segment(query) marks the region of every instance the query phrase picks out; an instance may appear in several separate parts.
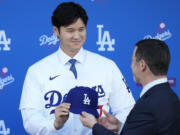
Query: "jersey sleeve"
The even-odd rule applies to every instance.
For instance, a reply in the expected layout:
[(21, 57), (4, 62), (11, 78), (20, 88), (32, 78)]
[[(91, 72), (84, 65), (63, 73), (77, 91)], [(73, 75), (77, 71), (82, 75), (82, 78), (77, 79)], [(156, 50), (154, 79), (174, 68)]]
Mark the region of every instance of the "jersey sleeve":
[(112, 82), (111, 93), (109, 98), (109, 102), (111, 109), (112, 112), (115, 117), (119, 119), (122, 123), (124, 123), (129, 113), (133, 107), (135, 103), (135, 101), (130, 90), (130, 89), (127, 84), (124, 77), (123, 76), (121, 72), (115, 63), (113, 63), (112, 72)]
[(62, 129), (58, 130), (57, 131), (54, 127), (54, 117), (51, 117), (46, 114), (43, 108), (43, 104), (42, 102), (43, 100), (42, 87), (41, 83), (39, 79), (38, 71), (37, 71), (32, 68), (30, 68), (27, 73), (26, 76), (23, 87), (23, 89), (21, 97), (20, 106), (19, 108), (21, 112), (23, 120), (23, 124), (25, 129), (29, 134), (36, 135), (53, 135), (57, 133), (61, 132)]

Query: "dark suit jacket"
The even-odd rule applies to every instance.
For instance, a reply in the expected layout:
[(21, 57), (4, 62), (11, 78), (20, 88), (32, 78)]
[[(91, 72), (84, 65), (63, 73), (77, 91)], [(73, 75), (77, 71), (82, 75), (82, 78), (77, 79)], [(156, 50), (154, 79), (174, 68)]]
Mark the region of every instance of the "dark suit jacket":
[[(173, 92), (168, 83), (163, 83), (155, 86), (150, 89), (138, 100), (128, 116), (121, 133), (121, 135), (180, 135), (180, 102), (176, 94)], [(93, 135), (114, 135), (116, 134), (106, 129), (100, 125), (99, 124), (95, 124), (93, 128)]]

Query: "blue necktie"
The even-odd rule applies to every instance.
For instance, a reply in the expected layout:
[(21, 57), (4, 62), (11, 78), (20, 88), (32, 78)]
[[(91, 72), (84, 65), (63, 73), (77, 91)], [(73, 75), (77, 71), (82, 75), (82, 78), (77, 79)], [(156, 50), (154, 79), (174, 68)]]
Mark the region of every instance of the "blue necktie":
[(70, 59), (69, 61), (71, 64), (70, 71), (72, 71), (76, 79), (77, 79), (77, 73), (75, 65), (76, 61), (75, 59)]

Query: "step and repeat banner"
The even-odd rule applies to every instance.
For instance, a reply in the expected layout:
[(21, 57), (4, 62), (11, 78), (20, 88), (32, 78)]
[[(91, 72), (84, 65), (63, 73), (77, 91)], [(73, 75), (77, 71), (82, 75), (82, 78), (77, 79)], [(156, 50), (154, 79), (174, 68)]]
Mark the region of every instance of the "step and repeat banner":
[[(160, 39), (166, 42), (170, 48), (171, 56), (171, 62), (168, 74), (168, 79), (171, 86), (180, 98), (180, 64), (179, 60), (180, 56), (180, 1), (178, 0), (73, 0), (85, 8), (89, 17), (89, 21), (87, 27), (87, 39), (84, 45), (84, 48), (102, 55), (115, 61), (125, 77), (135, 99), (137, 100), (141, 91), (142, 87), (134, 82), (133, 79), (131, 69), (131, 59), (135, 43), (140, 40), (146, 38), (151, 38)], [(23, 84), (28, 67), (46, 56), (51, 54), (57, 50), (59, 46), (59, 41), (53, 32), (51, 21), (51, 14), (58, 4), (68, 0), (0, 0), (0, 135), (24, 135), (28, 134), (24, 130), (19, 106), (22, 89)]]

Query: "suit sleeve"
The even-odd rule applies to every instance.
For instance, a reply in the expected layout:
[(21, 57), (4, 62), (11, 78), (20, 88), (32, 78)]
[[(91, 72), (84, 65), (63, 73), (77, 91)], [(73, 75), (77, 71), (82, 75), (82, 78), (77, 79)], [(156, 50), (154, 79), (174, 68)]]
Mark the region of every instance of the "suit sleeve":
[(92, 131), (93, 129), (93, 135), (117, 135), (117, 134), (111, 131), (96, 123), (93, 127)]
[(148, 111), (148, 109), (145, 110), (141, 108), (135, 108), (137, 109), (133, 109), (129, 116), (128, 116), (125, 124), (122, 130), (121, 135), (152, 135), (156, 133), (154, 133), (156, 125), (155, 120), (155, 119), (152, 113), (149, 113), (152, 111)]

